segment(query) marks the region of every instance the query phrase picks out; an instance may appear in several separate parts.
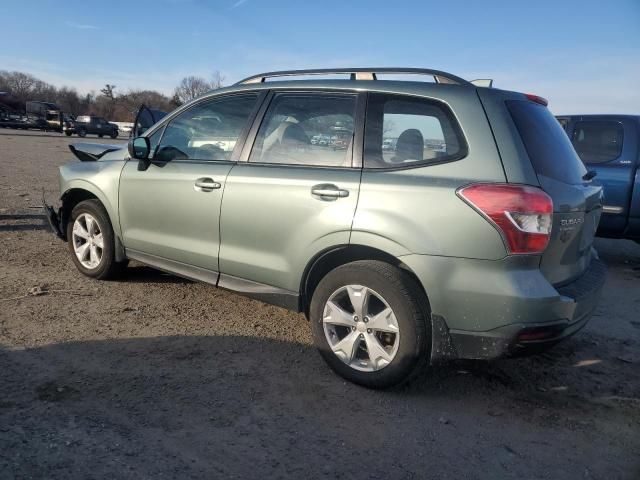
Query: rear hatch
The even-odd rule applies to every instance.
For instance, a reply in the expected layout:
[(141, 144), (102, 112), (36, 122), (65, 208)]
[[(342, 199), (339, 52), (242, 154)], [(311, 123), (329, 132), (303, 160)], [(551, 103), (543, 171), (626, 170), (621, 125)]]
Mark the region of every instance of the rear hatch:
[(554, 213), (550, 240), (541, 260), (541, 269), (546, 278), (553, 284), (557, 286), (570, 282), (580, 276), (589, 266), (593, 253), (592, 247), (602, 208), (602, 188), (591, 182), (587, 170), (579, 158), (562, 127), (546, 106), (546, 101), (538, 97), (521, 95), (521, 98), (514, 97), (505, 101), (507, 108), (521, 138), (541, 187), (553, 200)]

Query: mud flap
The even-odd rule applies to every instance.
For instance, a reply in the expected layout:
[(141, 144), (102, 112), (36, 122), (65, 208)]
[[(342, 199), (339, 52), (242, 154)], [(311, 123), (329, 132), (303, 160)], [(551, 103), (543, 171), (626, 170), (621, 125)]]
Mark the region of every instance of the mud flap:
[(431, 317), (432, 331), (432, 340), (431, 357), (430, 362), (432, 365), (441, 363), (458, 358), (458, 354), (450, 336), (448, 327), (444, 318), (433, 313)]

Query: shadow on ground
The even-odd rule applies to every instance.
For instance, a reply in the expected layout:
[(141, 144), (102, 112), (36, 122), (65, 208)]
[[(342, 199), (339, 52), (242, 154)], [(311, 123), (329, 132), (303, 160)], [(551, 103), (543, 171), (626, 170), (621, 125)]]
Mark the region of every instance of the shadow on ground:
[[(0, 349), (0, 471), (10, 478), (144, 478), (162, 476), (173, 478), (272, 478), (276, 477), (385, 478), (582, 478), (587, 469), (597, 478), (623, 478), (639, 465), (632, 453), (639, 443), (633, 434), (639, 418), (623, 400), (609, 399), (619, 387), (607, 380), (607, 367), (592, 363), (591, 368), (604, 368), (597, 392), (584, 385), (571, 369), (586, 347), (579, 342), (537, 359), (486, 363), (469, 362), (453, 364), (424, 375), (410, 385), (385, 392), (371, 391), (346, 383), (329, 372), (311, 347), (262, 338), (194, 336), (74, 342), (23, 350)], [(625, 441), (613, 443), (605, 435), (609, 417), (629, 414), (630, 430), (615, 432)], [(631, 382), (618, 396), (627, 396), (638, 382), (632, 366), (620, 365)]]
[(142, 265), (138, 264), (133, 266), (129, 265), (125, 272), (117, 281), (123, 283), (165, 283), (184, 284), (193, 283), (192, 281), (172, 274), (166, 273), (156, 269)]

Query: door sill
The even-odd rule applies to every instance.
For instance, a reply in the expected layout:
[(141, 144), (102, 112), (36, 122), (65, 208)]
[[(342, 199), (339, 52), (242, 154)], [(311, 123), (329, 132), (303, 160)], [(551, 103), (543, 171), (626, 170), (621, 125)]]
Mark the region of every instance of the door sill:
[(218, 287), (239, 293), (245, 296), (252, 298), (296, 312), (300, 312), (299, 294), (294, 292), (253, 281), (225, 274), (220, 274), (218, 282)]
[(296, 312), (300, 312), (300, 295), (295, 292), (237, 277), (202, 268), (131, 249), (126, 249), (126, 257), (140, 262), (151, 267), (188, 279), (203, 282), (270, 304)]

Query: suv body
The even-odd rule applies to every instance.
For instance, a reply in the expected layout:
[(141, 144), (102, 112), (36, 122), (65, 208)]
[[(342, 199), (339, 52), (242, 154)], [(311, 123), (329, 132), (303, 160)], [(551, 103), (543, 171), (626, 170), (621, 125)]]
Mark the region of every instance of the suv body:
[(604, 197), (603, 216), (598, 227), (597, 236), (633, 239), (640, 243), (640, 115), (621, 115), (607, 114), (605, 115), (573, 115), (557, 117), (571, 140), (578, 154), (588, 169), (597, 173), (594, 182), (602, 185), (604, 189)]
[[(312, 323), (316, 345), (331, 367), (349, 380), (371, 387), (385, 387), (409, 378), (425, 362), (448, 358), (489, 358), (531, 352), (554, 344), (583, 327), (594, 309), (604, 281), (604, 270), (591, 243), (601, 213), (601, 188), (582, 178), (587, 173), (561, 128), (537, 96), (478, 87), (455, 76), (431, 70), (419, 70), (435, 77), (437, 83), (375, 80), (376, 69), (352, 69), (352, 80), (264, 82), (266, 74), (206, 95), (179, 108), (121, 150), (105, 146), (74, 146), (77, 157), (85, 161), (60, 167), (61, 209), (46, 208), (54, 232), (68, 240), (74, 261), (82, 273), (102, 279), (130, 259), (305, 313)], [(342, 149), (320, 147), (309, 139), (320, 130), (329, 136), (336, 123), (350, 131), (351, 141)]]
[(73, 133), (77, 133), (79, 136), (84, 137), (88, 134), (94, 134), (100, 136), (98, 137), (108, 136), (112, 138), (117, 138), (119, 133), (118, 126), (108, 121), (101, 117), (83, 115), (76, 118)]

